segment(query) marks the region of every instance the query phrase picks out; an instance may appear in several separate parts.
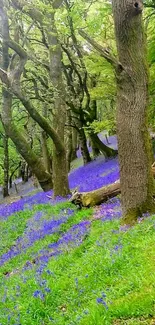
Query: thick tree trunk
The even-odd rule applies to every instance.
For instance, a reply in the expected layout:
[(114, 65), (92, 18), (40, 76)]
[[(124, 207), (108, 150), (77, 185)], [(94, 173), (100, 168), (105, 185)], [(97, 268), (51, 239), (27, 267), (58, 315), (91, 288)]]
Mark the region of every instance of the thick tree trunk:
[(47, 14), (49, 23), (46, 30), (48, 39), (49, 46), (50, 66), (50, 75), (53, 86), (54, 98), (54, 106), (53, 125), (63, 144), (63, 150), (60, 152), (59, 147), (55, 146), (53, 148), (53, 179), (54, 195), (57, 196), (62, 195), (60, 196), (65, 196), (70, 193), (68, 179), (67, 163), (66, 156), (66, 152), (64, 144), (64, 132), (66, 117), (66, 108), (64, 91), (64, 87), (62, 75), (62, 58), (61, 47), (58, 40), (57, 30), (55, 24), (55, 15), (54, 11), (48, 15)]
[(6, 132), (3, 137), (4, 154), (4, 178), (3, 193), (3, 197), (5, 197), (9, 196), (8, 183), (9, 185), (9, 154), (8, 139), (9, 141), (7, 134), (6, 136)]
[(147, 127), (148, 88), (148, 70), (146, 58), (146, 43), (142, 23), (142, 9), (143, 5), (141, 0), (113, 0), (112, 2), (115, 28), (116, 40), (118, 52), (119, 64), (117, 72), (117, 86), (118, 90), (117, 99), (117, 125), (118, 147), (120, 170), (120, 175), (122, 199), (123, 217), (124, 223), (133, 223), (142, 212), (155, 209), (153, 198), (154, 183), (151, 171), (151, 153), (149, 137)]

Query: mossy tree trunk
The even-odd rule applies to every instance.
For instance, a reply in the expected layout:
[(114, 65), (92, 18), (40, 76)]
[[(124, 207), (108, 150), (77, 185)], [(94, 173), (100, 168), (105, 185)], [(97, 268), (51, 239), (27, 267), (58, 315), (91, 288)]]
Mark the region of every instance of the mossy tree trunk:
[(148, 91), (148, 71), (146, 53), (146, 42), (143, 29), (142, 16), (143, 5), (141, 0), (113, 0), (112, 3), (115, 28), (116, 39), (118, 54), (119, 64), (116, 71), (117, 79), (117, 125), (118, 147), (120, 170), (121, 193), (123, 212), (123, 223), (134, 223), (138, 216), (143, 212), (150, 210), (155, 210), (153, 198), (154, 181), (151, 171), (151, 151), (147, 123)]
[(65, 132), (65, 140), (66, 154), (67, 164), (67, 168), (68, 172), (70, 171), (72, 158), (72, 129), (71, 125), (72, 119), (70, 111), (67, 111), (66, 125)]
[[(11, 109), (12, 105), (12, 96), (8, 90), (4, 86), (2, 89), (2, 108), (1, 117), (4, 129), (6, 134), (14, 143), (18, 151), (32, 169), (32, 170), (38, 179), (40, 185), (44, 191), (49, 191), (52, 187), (52, 178), (50, 174), (46, 170), (40, 160), (35, 154), (28, 143), (25, 138), (17, 129), (14, 124), (12, 120), (12, 113)], [(2, 42), (2, 68), (6, 71), (8, 70), (9, 62), (9, 56), (8, 43), (7, 41), (9, 37), (9, 25), (7, 16), (2, 8), (0, 8), (1, 21), (3, 41)]]
[(4, 89), (3, 93), (2, 106), (2, 120), (4, 128), (6, 133), (14, 143), (19, 153), (20, 153), (27, 163), (31, 168), (33, 172), (36, 176), (43, 190), (46, 191), (50, 190), (53, 186), (52, 177), (46, 170), (40, 159), (39, 159), (30, 147), (26, 139), (16, 128), (12, 121), (11, 113), (12, 97), (8, 91)]
[(8, 183), (9, 185), (9, 148), (8, 143), (9, 139), (6, 133), (4, 133), (3, 138), (4, 155), (4, 176), (3, 193), (3, 197), (5, 197), (9, 196)]
[[(67, 161), (66, 156), (66, 152), (64, 142), (64, 133), (66, 118), (66, 108), (64, 88), (63, 80), (62, 75), (62, 57), (61, 46), (59, 42), (58, 37), (57, 30), (55, 24), (55, 10), (53, 10), (53, 13), (47, 14), (48, 22), (46, 27), (46, 31), (48, 39), (49, 48), (50, 66), (50, 75), (53, 87), (54, 98), (53, 125), (56, 132), (59, 136), (63, 145), (63, 150), (59, 151), (59, 146), (54, 145), (53, 150), (53, 173), (54, 195), (56, 196), (60, 195), (65, 196), (70, 193), (68, 179)], [(52, 9), (58, 8), (62, 1), (55, 1), (55, 6), (57, 6)]]

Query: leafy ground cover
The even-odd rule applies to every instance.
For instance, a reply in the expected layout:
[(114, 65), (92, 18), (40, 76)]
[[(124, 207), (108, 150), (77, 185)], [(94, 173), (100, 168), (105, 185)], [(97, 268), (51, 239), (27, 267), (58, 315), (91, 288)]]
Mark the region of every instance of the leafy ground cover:
[[(62, 325), (141, 324), (155, 324), (155, 265), (154, 261), (155, 255), (155, 216), (147, 216), (139, 221), (135, 227), (129, 228), (120, 226), (121, 209), (119, 198), (114, 198), (96, 208), (79, 210), (69, 202), (61, 198), (51, 199), (52, 192), (47, 193), (39, 192), (34, 195), (28, 196), (9, 205), (0, 205), (0, 325), (47, 325), (51, 324)], [(71, 172), (69, 178), (71, 188), (78, 186), (81, 191), (88, 191), (110, 183), (118, 179), (119, 175), (117, 158), (106, 162), (102, 156), (95, 161)]]

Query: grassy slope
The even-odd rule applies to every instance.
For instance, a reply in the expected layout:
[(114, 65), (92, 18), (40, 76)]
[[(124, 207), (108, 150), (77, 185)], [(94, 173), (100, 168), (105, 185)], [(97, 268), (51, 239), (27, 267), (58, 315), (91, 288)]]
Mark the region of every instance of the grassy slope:
[[(68, 202), (60, 203), (53, 205), (48, 203), (35, 205), (31, 208), (20, 212), (0, 222), (0, 238), (1, 256), (14, 246), (15, 253), (18, 247), (18, 254), (10, 259), (0, 267), (0, 324), (5, 325), (47, 325), (51, 324), (64, 325), (139, 324), (155, 324), (153, 318), (155, 311), (155, 216), (149, 217), (129, 230), (121, 229), (119, 220), (115, 219), (107, 221), (95, 219), (96, 211), (87, 209), (79, 211)], [(62, 220), (61, 224), (57, 227), (52, 229), (51, 233), (47, 234), (42, 224), (51, 220), (57, 221)], [(26, 246), (26, 241), (29, 241), (29, 236), (34, 230), (44, 235), (39, 239), (35, 239), (36, 233), (31, 237), (32, 241), (30, 245)], [(90, 221), (84, 229), (83, 221), (85, 220)], [(20, 237), (24, 238), (17, 245), (17, 241)], [(113, 218), (116, 212), (112, 210), (111, 214)], [(49, 257), (54, 252), (55, 256)]]

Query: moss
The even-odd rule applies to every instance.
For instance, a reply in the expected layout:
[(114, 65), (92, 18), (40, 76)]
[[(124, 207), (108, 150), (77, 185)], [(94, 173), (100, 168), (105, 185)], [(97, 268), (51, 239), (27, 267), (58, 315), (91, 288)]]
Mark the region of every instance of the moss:
[(155, 203), (153, 198), (152, 197), (148, 197), (148, 199), (139, 207), (130, 209), (125, 213), (124, 214), (122, 220), (122, 224), (125, 225), (134, 225), (139, 217), (142, 217), (143, 214), (148, 212), (152, 214), (153, 213), (155, 213)]
[(124, 225), (134, 225), (137, 221), (138, 217), (141, 217), (142, 216), (141, 212), (139, 208), (131, 208), (133, 209), (129, 209), (126, 213), (124, 213), (122, 220), (121, 224), (122, 223)]

